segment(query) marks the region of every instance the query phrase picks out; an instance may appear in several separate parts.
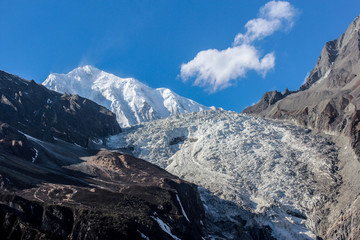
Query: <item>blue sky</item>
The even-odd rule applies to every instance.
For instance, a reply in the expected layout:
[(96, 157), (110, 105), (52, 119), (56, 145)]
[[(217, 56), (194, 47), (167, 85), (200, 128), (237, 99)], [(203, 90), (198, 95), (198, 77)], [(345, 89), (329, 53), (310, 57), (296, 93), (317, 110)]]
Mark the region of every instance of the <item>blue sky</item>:
[[(187, 0), (139, 1), (102, 1), (98, 0), (76, 1), (66, 1), (40, 0), (34, 1), (0, 0), (0, 69), (40, 83), (51, 73), (66, 73), (79, 66), (88, 64), (121, 77), (133, 77), (154, 88), (167, 87), (179, 94), (208, 106), (222, 107), (228, 110), (240, 111), (244, 108), (259, 100), (265, 91), (276, 90), (282, 91), (287, 87), (291, 90), (298, 89), (315, 64), (325, 42), (339, 37), (351, 22), (360, 12), (360, 2), (356, 0), (324, 0), (310, 1), (304, 0), (288, 1), (290, 9), (283, 10), (294, 14), (271, 17), (263, 8), (269, 1), (222, 0), (214, 1)], [(255, 65), (250, 66), (236, 65), (224, 73), (224, 65), (229, 66), (227, 58), (249, 51), (231, 51), (244, 44), (250, 46), (259, 59), (249, 58), (255, 61)], [(252, 37), (248, 22), (258, 18), (281, 21), (266, 36)], [(182, 68), (202, 52), (208, 54), (188, 65), (186, 73)], [(233, 39), (240, 33), (248, 37), (236, 43)], [(268, 54), (268, 65), (260, 65), (256, 60), (260, 61)], [(224, 59), (215, 57), (229, 48)], [(201, 75), (199, 82), (201, 86), (193, 86), (194, 80)], [(219, 61), (210, 64), (208, 59), (214, 57)], [(246, 69), (239, 74), (239, 66)], [(199, 73), (199, 69), (205, 69), (205, 72)]]

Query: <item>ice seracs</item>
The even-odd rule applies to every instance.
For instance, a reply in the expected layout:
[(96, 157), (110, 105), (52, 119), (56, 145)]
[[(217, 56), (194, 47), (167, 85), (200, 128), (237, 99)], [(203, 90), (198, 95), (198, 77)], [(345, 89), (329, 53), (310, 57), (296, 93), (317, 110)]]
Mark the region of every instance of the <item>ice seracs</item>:
[(65, 92), (82, 96), (90, 99), (106, 107), (112, 111), (117, 115), (117, 120), (122, 127), (128, 127), (139, 123), (157, 119), (165, 118), (171, 115), (183, 113), (195, 112), (210, 109), (192, 100), (179, 95), (166, 88), (161, 88), (153, 89), (137, 80), (133, 78), (121, 78), (109, 73), (100, 70), (92, 66), (87, 65), (82, 67), (77, 68), (66, 74), (51, 73), (43, 83), (43, 85), (53, 90), (64, 93)]
[[(206, 209), (218, 226), (225, 221), (235, 221), (240, 218), (244, 219), (250, 224), (252, 222), (264, 227), (269, 226), (277, 239), (316, 239), (313, 233), (320, 217), (318, 209), (327, 202), (336, 191), (339, 177), (334, 169), (337, 159), (337, 149), (325, 138), (311, 134), (306, 130), (282, 123), (230, 112), (217, 110), (186, 114), (174, 116), (164, 119), (148, 122), (132, 128), (126, 129), (119, 135), (111, 137), (108, 141), (108, 147), (129, 151), (136, 156), (143, 158), (164, 168), (174, 174), (209, 190), (225, 202), (218, 202), (217, 198), (212, 197), (204, 190), (200, 191)], [(222, 233), (227, 236), (226, 239), (236, 239), (232, 233), (224, 234), (228, 230), (221, 229)]]

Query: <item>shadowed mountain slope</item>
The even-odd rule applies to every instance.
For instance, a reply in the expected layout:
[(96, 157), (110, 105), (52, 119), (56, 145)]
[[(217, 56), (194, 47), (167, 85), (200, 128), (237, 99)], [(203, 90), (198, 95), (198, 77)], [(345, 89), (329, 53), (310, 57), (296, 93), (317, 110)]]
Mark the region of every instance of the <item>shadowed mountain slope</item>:
[(27, 81), (5, 72), (0, 72), (0, 158), (0, 239), (174, 239), (201, 239), (203, 235), (203, 227), (201, 223), (204, 218), (204, 210), (196, 185), (184, 181), (160, 168), (145, 161), (116, 151), (90, 149), (94, 142), (109, 135), (119, 133), (120, 129), (113, 113), (89, 100), (75, 95), (59, 94), (31, 81)]
[(62, 94), (52, 91), (43, 86), (38, 84), (33, 81), (28, 81), (0, 70), (0, 122), (7, 123), (20, 130), (30, 135), (44, 139), (51, 140), (55, 137), (86, 147), (90, 138), (100, 138), (122, 132), (116, 120), (115, 114), (103, 107), (89, 100), (76, 95)]

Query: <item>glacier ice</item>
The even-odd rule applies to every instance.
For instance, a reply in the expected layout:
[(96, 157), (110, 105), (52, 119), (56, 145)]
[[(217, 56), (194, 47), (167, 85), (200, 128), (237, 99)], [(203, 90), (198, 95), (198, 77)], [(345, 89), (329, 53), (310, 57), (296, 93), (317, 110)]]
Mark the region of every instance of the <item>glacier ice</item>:
[[(248, 223), (271, 227), (274, 236), (279, 239), (312, 239), (316, 237), (313, 232), (320, 217), (317, 210), (327, 202), (335, 192), (340, 180), (336, 172), (337, 149), (327, 138), (312, 134), (308, 130), (299, 128), (292, 125), (222, 110), (210, 111), (177, 115), (164, 119), (148, 122), (126, 129), (120, 134), (107, 139), (107, 145), (113, 149), (128, 150), (134, 155), (153, 163), (184, 179), (204, 187), (199, 189), (209, 216), (220, 222), (225, 219), (235, 221), (240, 217)], [(224, 206), (212, 198), (211, 194), (231, 204)]]

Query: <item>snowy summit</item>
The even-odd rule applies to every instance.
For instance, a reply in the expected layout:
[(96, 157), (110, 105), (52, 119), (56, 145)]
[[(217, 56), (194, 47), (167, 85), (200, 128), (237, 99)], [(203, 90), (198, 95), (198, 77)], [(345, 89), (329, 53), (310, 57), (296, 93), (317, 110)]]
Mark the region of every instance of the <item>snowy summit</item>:
[(122, 78), (98, 69), (92, 66), (87, 65), (75, 69), (66, 74), (62, 74), (54, 73), (49, 75), (47, 79), (43, 82), (43, 85), (53, 90), (64, 93), (76, 94), (90, 99), (106, 107), (112, 111), (117, 115), (117, 119), (121, 127), (128, 127), (139, 123), (157, 119), (165, 118), (171, 115), (183, 113), (195, 112), (210, 109), (190, 99), (180, 96), (169, 89), (165, 88), (161, 88), (153, 89), (137, 80), (133, 78)]

